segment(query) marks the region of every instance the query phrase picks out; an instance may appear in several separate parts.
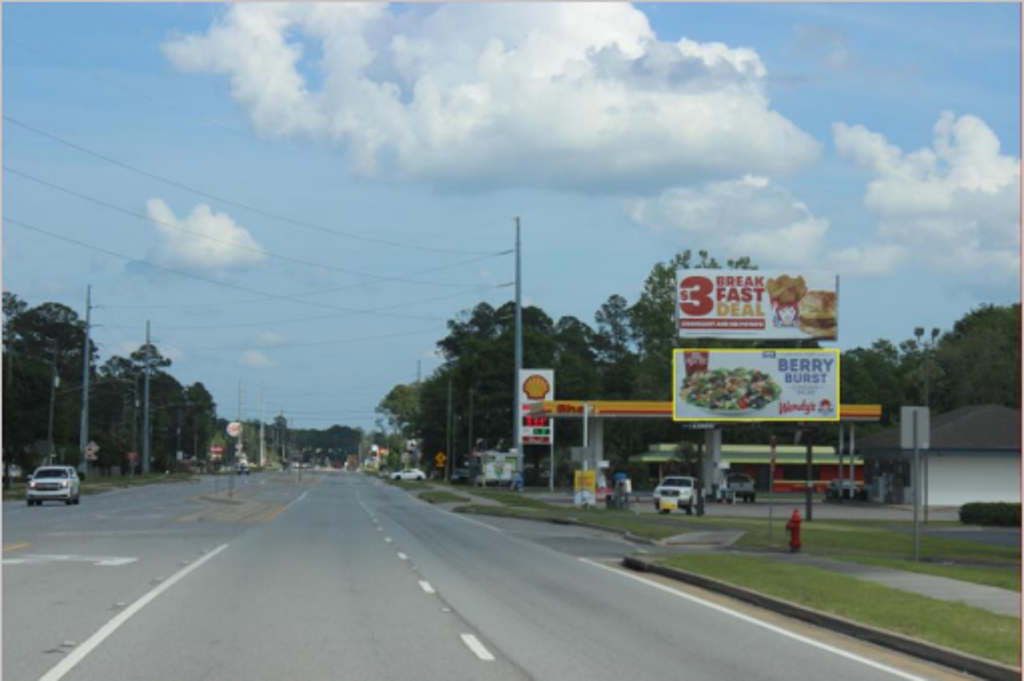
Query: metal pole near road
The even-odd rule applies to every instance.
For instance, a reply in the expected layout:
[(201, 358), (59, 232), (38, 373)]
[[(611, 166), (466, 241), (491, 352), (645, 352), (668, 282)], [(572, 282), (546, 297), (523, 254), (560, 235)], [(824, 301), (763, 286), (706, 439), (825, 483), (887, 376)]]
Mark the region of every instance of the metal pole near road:
[(454, 465), (454, 454), (452, 450), (452, 435), (451, 431), (452, 409), (452, 382), (449, 377), (448, 386), (447, 413), (446, 426), (446, 453), (447, 457), (446, 462), (445, 479), (450, 481), (451, 477), (451, 471)]
[(769, 503), (768, 543), (769, 547), (773, 546), (773, 503), (774, 475), (777, 445), (776, 438), (772, 436), (770, 442), (770, 460), (768, 489)]
[(57, 361), (58, 345), (56, 340), (52, 340), (52, 371), (48, 431), (48, 459), (47, 463), (51, 464), (54, 462), (55, 448), (53, 430), (54, 432), (55, 402), (56, 389), (59, 382), (59, 377), (57, 365)]
[(150, 344), (150, 320), (146, 321), (146, 338), (145, 355), (144, 378), (144, 406), (142, 435), (143, 443), (143, 453), (142, 472), (144, 475), (150, 473), (150, 429), (149, 418), (150, 406), (149, 402), (150, 390), (150, 363), (151, 359)]
[(813, 480), (812, 476), (813, 470), (813, 438), (814, 430), (809, 428), (806, 432), (807, 437), (806, 454), (806, 473), (807, 479), (805, 521), (812, 521), (812, 492)]
[(921, 496), (920, 481), (919, 441), (918, 432), (918, 411), (914, 410), (913, 416), (914, 450), (913, 492), (914, 498), (913, 513), (914, 533), (913, 531), (914, 543), (914, 560), (919, 562), (919, 525), (918, 520), (919, 504)]
[(523, 355), (522, 336), (521, 285), (521, 257), (520, 218), (516, 216), (516, 266), (515, 289), (515, 364), (513, 373), (514, 386), (513, 417), (514, 421), (513, 442), (517, 457), (517, 470), (521, 476), (523, 472), (523, 450), (521, 442), (521, 430), (522, 414), (519, 402), (519, 375), (522, 368)]
[(82, 457), (80, 467), (81, 472), (88, 473), (88, 459), (84, 454), (89, 441), (89, 397), (91, 366), (90, 339), (91, 321), (91, 286), (87, 286), (87, 297), (85, 331), (83, 354), (83, 380), (79, 450)]

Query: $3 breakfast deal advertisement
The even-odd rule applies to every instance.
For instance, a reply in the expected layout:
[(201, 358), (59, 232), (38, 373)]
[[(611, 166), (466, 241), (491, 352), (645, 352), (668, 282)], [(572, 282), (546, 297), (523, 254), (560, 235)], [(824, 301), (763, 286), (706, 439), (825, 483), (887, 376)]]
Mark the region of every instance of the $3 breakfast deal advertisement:
[(674, 387), (673, 398), (673, 413), (675, 421), (835, 421), (839, 419), (839, 351), (833, 349), (811, 350), (769, 350), (682, 349), (674, 351), (673, 362)]

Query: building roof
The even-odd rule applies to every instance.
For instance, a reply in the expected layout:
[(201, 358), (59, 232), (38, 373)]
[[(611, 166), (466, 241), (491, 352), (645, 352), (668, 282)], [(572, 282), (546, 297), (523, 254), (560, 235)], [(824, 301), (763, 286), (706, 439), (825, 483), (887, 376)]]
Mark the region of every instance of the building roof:
[[(1008, 450), (1021, 452), (1021, 411), (998, 405), (974, 405), (931, 417), (930, 450), (956, 450), (965, 451)], [(900, 427), (898, 426), (860, 440), (856, 444), (858, 450), (900, 450)]]

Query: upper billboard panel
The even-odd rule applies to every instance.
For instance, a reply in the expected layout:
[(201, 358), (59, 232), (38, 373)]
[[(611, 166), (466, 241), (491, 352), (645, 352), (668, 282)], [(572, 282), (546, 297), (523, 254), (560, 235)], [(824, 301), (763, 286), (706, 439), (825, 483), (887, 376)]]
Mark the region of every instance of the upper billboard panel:
[(695, 270), (678, 269), (676, 275), (676, 321), (680, 337), (769, 340), (838, 340), (838, 277), (834, 273), (797, 271), (723, 270)]

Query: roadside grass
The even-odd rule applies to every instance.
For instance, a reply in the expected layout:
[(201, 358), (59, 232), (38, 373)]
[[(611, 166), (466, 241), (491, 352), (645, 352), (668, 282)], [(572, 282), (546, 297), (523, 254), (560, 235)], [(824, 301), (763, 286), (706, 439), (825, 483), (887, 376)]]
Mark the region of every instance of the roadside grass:
[(1015, 618), (998, 615), (962, 604), (939, 601), (811, 567), (786, 564), (752, 557), (729, 555), (696, 555), (690, 554), (661, 559), (660, 564), (689, 571), (864, 624), (909, 636), (1016, 667), (1020, 665), (1021, 621)]
[(951, 579), (1004, 589), (1021, 593), (1021, 571), (1015, 567), (983, 567), (943, 564), (928, 562), (914, 562), (913, 560), (863, 555), (842, 556), (841, 560), (862, 564), (890, 568)]
[(552, 505), (537, 499), (519, 493), (487, 489), (483, 488), (472, 488), (466, 493), (479, 497), (488, 499), (502, 504), (506, 506), (523, 508), (546, 509), (553, 508)]
[[(815, 521), (802, 524), (802, 551), (841, 559), (850, 555), (863, 555), (894, 558), (906, 558), (913, 555), (913, 535), (906, 531), (913, 525), (903, 522), (828, 521)], [(931, 560), (963, 561), (1011, 565), (1020, 563), (1020, 549), (978, 542), (928, 536), (922, 533), (920, 541), (921, 556)], [(744, 535), (735, 545), (740, 548), (761, 549), (769, 548), (767, 519), (710, 519), (704, 518), (699, 522), (709, 525), (746, 531)], [(774, 539), (772, 547), (778, 549), (786, 546), (785, 518), (774, 522)]]
[(425, 481), (406, 481), (385, 479), (386, 483), (399, 488), (409, 490), (428, 490), (432, 489), (432, 485)]
[(420, 498), (432, 503), (458, 503), (471, 501), (470, 498), (443, 491), (427, 491), (420, 494)]
[(636, 536), (653, 540), (658, 540), (685, 533), (688, 528), (674, 523), (654, 523), (626, 512), (604, 511), (593, 509), (568, 509), (562, 508), (530, 509), (518, 507), (471, 505), (455, 508), (456, 512), (473, 514), (570, 523), (576, 522), (600, 527), (615, 531), (627, 531)]

